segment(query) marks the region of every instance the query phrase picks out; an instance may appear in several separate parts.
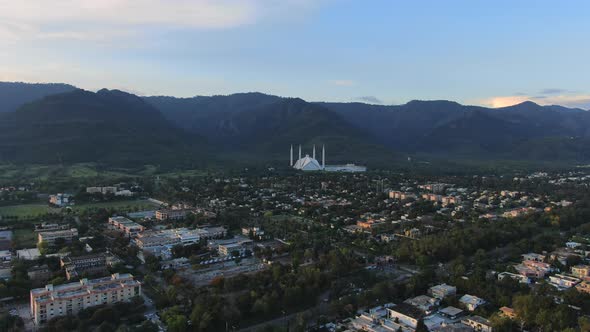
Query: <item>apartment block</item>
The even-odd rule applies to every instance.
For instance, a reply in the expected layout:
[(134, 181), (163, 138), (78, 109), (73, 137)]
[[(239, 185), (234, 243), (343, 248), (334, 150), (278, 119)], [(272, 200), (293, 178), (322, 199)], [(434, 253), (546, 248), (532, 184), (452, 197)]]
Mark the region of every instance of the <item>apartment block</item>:
[(108, 221), (109, 224), (116, 229), (119, 230), (132, 237), (135, 237), (146, 229), (141, 225), (125, 217), (119, 216), (114, 217), (110, 217)]
[(72, 242), (72, 240), (78, 236), (78, 231), (75, 227), (71, 229), (65, 230), (51, 231), (38, 233), (38, 243), (44, 242), (51, 246), (54, 245), (57, 239), (62, 239), (66, 242)]
[(182, 220), (186, 218), (187, 214), (187, 210), (183, 209), (173, 210), (165, 209), (167, 210), (160, 210), (156, 211), (156, 219), (161, 221), (170, 220)]
[(55, 286), (51, 284), (47, 285), (43, 288), (32, 289), (30, 292), (30, 310), (35, 324), (40, 325), (55, 317), (77, 314), (80, 310), (89, 308), (94, 306), (114, 303), (128, 301), (136, 296), (141, 296), (141, 283), (135, 280), (132, 274), (114, 274), (107, 277), (96, 279), (83, 279), (78, 282), (76, 282)]
[(107, 266), (107, 256), (104, 254), (96, 254), (92, 255), (87, 255), (75, 257), (67, 256), (60, 259), (60, 266), (65, 270), (67, 279), (70, 280), (81, 276), (92, 275), (104, 275), (108, 273)]

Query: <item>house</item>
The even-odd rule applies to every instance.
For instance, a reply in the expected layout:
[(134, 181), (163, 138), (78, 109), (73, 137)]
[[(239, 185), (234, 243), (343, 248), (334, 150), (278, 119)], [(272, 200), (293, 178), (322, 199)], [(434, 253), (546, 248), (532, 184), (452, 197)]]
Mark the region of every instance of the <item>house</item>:
[(568, 289), (575, 286), (577, 284), (581, 282), (581, 280), (577, 278), (561, 274), (556, 274), (554, 275), (549, 277), (549, 284), (559, 289), (560, 290)]
[(583, 281), (581, 282), (575, 286), (577, 290), (577, 291), (585, 293), (590, 294), (590, 281)]
[(578, 278), (583, 279), (587, 277), (590, 277), (590, 265), (577, 265), (572, 267), (571, 266), (571, 271), (572, 275)]
[(472, 328), (476, 331), (487, 332), (491, 332), (494, 330), (490, 321), (480, 316), (475, 315), (473, 316), (466, 317), (461, 320), (461, 324), (462, 323)]
[(464, 314), (464, 311), (458, 308), (452, 306), (448, 306), (438, 311), (438, 313), (447, 318), (453, 320), (455, 320)]
[(498, 280), (503, 280), (506, 278), (511, 278), (511, 279), (519, 281), (521, 283), (529, 284), (532, 281), (528, 277), (520, 274), (516, 274), (508, 272), (503, 272), (498, 274)]
[(417, 308), (427, 315), (435, 311), (438, 307), (440, 303), (440, 299), (435, 298), (425, 295), (421, 295), (405, 300), (404, 303), (411, 305)]
[(59, 193), (58, 194), (49, 196), (49, 203), (58, 207), (64, 207), (70, 204), (71, 202), (71, 195), (67, 194)]
[(499, 308), (501, 315), (511, 319), (515, 319), (516, 317), (516, 313), (514, 309), (509, 307), (504, 307), (506, 306)]
[(515, 265), (514, 267), (520, 275), (524, 276), (528, 278), (539, 279), (543, 279), (546, 275), (552, 271), (551, 265), (550, 264), (534, 260), (523, 260), (522, 264)]
[(424, 316), (423, 312), (417, 308), (408, 304), (403, 303), (387, 309), (388, 314), (387, 318), (397, 323), (408, 327), (412, 329), (416, 328), (419, 320), (423, 318)]
[(456, 295), (457, 289), (455, 286), (451, 286), (446, 284), (441, 284), (431, 287), (429, 290), (429, 294), (434, 297), (439, 299), (443, 299), (448, 296), (452, 296)]
[(459, 300), (460, 303), (468, 309), (466, 310), (472, 311), (476, 310), (478, 307), (483, 305), (487, 302), (486, 301), (476, 296), (465, 294)]
[(544, 262), (546, 257), (547, 256), (539, 254), (533, 253), (522, 254), (523, 260), (524, 261), (529, 261)]

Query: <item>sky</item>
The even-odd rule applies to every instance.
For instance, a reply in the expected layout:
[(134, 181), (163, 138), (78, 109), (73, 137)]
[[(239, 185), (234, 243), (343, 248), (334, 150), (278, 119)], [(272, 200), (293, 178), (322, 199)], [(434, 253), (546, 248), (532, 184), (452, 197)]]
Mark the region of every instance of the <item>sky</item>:
[(283, 96), (299, 97), (311, 101), (358, 101), (380, 104), (401, 104), (411, 100), (447, 99), (467, 104), (501, 107), (529, 100), (542, 104), (555, 104), (590, 109), (590, 1), (582, 0), (498, 0), (490, 1), (456, 0), (77, 0), (0, 0), (0, 81), (45, 82), (65, 82), (85, 89), (116, 88), (143, 95), (169, 95), (183, 97), (256, 91)]

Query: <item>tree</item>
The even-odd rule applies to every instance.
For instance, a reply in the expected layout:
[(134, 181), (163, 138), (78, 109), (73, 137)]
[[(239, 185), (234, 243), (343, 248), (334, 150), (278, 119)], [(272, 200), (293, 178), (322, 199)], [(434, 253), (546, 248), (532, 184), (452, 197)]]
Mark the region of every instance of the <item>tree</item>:
[(37, 246), (41, 255), (46, 255), (48, 251), (49, 246), (47, 242), (46, 241), (42, 241), (37, 244)]
[(416, 327), (415, 332), (427, 332), (429, 331), (423, 320), (424, 319), (419, 319)]
[(170, 316), (166, 318), (166, 324), (168, 328), (169, 331), (174, 332), (183, 332), (187, 331), (188, 326), (187, 322), (187, 318), (183, 315), (179, 314), (175, 314)]

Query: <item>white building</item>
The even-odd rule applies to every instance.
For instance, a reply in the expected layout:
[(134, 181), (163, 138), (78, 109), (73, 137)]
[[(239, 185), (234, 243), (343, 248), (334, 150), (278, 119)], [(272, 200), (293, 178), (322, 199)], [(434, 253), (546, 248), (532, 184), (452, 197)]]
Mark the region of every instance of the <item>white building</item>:
[(55, 286), (51, 284), (47, 285), (43, 288), (32, 289), (30, 292), (30, 310), (35, 324), (42, 324), (55, 317), (70, 315), (74, 315), (81, 310), (98, 305), (109, 304), (119, 302), (128, 301), (134, 297), (141, 296), (141, 283), (135, 280), (132, 274), (119, 274), (117, 273), (107, 277), (96, 279), (83, 279), (78, 282), (76, 282)]
[(322, 165), (316, 159), (316, 153), (315, 144), (313, 147), (313, 156), (306, 155), (302, 159), (302, 149), (300, 144), (299, 146), (299, 157), (297, 161), (293, 164), (293, 146), (291, 146), (290, 153), (290, 166), (298, 170), (307, 171), (319, 171), (324, 169), (325, 163), (325, 147), (322, 148)]
[(581, 280), (577, 278), (570, 276), (560, 274), (556, 274), (554, 275), (549, 277), (549, 284), (550, 284), (557, 288), (561, 290), (568, 289), (575, 286), (576, 284), (580, 283)]
[(486, 301), (478, 297), (472, 295), (466, 294), (459, 299), (459, 302), (467, 308), (467, 310), (472, 311), (476, 310), (478, 307), (486, 303)]
[(290, 166), (298, 170), (307, 171), (321, 171), (323, 170), (329, 172), (365, 172), (367, 167), (348, 163), (350, 164), (336, 165), (325, 165), (325, 146), (322, 146), (322, 160), (321, 164), (316, 158), (316, 148), (314, 144), (313, 149), (312, 156), (306, 155), (302, 158), (302, 149), (300, 144), (299, 147), (299, 151), (298, 160), (294, 162), (293, 155), (293, 147), (291, 144), (290, 153)]
[(455, 286), (451, 286), (446, 284), (441, 284), (432, 287), (429, 289), (429, 293), (434, 297), (439, 299), (443, 299), (448, 296), (451, 296), (456, 295), (457, 289)]

